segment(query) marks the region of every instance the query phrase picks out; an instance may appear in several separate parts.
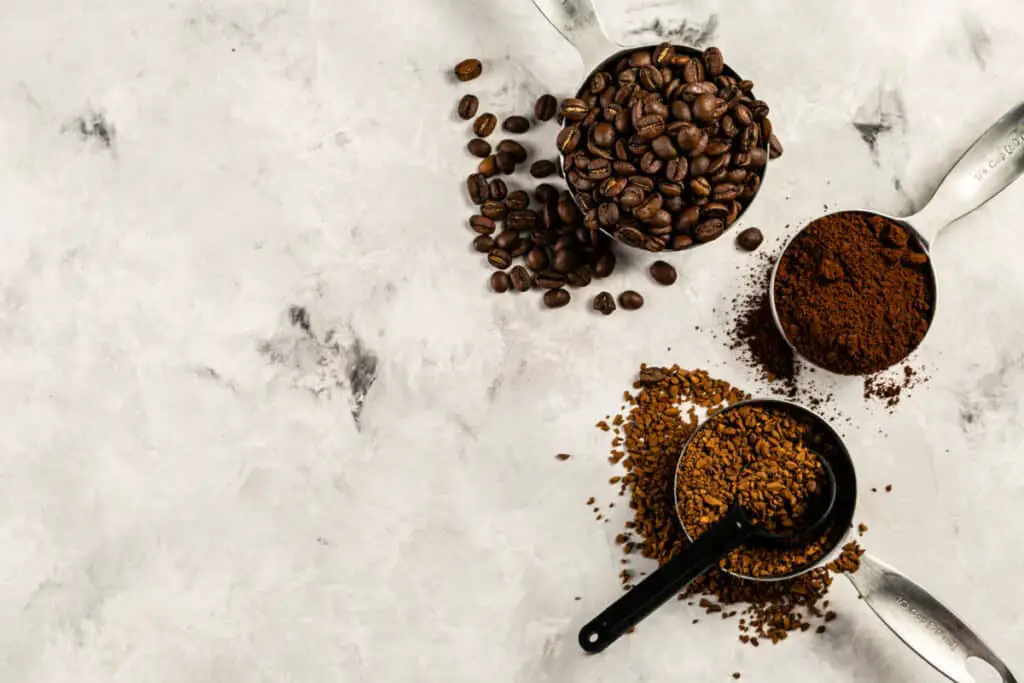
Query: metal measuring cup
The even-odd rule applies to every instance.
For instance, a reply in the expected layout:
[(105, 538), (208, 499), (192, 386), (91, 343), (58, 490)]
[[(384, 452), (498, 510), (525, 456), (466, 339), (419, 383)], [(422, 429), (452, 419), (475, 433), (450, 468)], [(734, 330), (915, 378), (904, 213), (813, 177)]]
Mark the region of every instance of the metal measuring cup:
[[(942, 229), (979, 208), (1019, 178), (1024, 172), (1024, 102), (1006, 113), (970, 146), (945, 176), (927, 204), (915, 214), (905, 217), (890, 216), (879, 212), (861, 209), (854, 211), (875, 215), (895, 222), (905, 228), (921, 250), (929, 255), (925, 268), (930, 296), (929, 307), (929, 330), (933, 320), (937, 301), (937, 286), (933, 258), (929, 250)], [(782, 254), (773, 267), (769, 284), (769, 297), (772, 315), (775, 325), (796, 356), (812, 365), (831, 372), (837, 372), (803, 355), (787, 334), (778, 314), (775, 287), (777, 273), (785, 253), (807, 225), (788, 240)], [(901, 362), (914, 351), (915, 347), (896, 363)]]
[[(577, 51), (583, 60), (585, 76), (575, 95), (579, 97), (583, 94), (592, 76), (599, 71), (613, 72), (615, 63), (625, 55), (637, 50), (653, 49), (661, 43), (626, 47), (611, 40), (604, 29), (594, 6), (592, 0), (531, 0), (535, 6), (548, 21)], [(753, 203), (764, 184), (768, 163), (759, 169), (761, 180), (758, 189), (727, 228), (739, 221)], [(673, 44), (674, 51), (696, 58), (702, 57), (702, 51), (688, 46)], [(620, 238), (617, 234), (602, 227), (601, 231), (617, 242), (631, 248), (643, 248), (642, 244), (635, 244)], [(683, 251), (700, 246), (702, 242), (696, 242), (682, 249), (674, 249), (667, 246), (658, 253)], [(739, 79), (738, 74), (727, 63), (722, 73)], [(575, 203), (580, 206), (577, 191), (569, 183), (568, 190)], [(559, 149), (559, 166), (565, 176), (565, 156)], [(762, 142), (767, 155), (769, 140), (765, 138)]]
[[(869, 607), (889, 629), (924, 660), (955, 683), (976, 683), (966, 668), (967, 658), (976, 657), (988, 662), (1002, 677), (1003, 683), (1017, 683), (1012, 673), (990, 648), (956, 616), (920, 586), (894, 568), (864, 553), (857, 573), (844, 573)], [(777, 399), (755, 399), (736, 403), (710, 416), (694, 432), (683, 447), (676, 470), (676, 492), (682, 462), (699, 432), (729, 411), (752, 406), (786, 412), (813, 425), (812, 432), (822, 437), (814, 447), (834, 487), (834, 495), (829, 506), (829, 521), (822, 534), (828, 538), (827, 547), (820, 558), (783, 576), (771, 577), (751, 577), (722, 569), (736, 578), (757, 581), (778, 581), (791, 579), (828, 564), (837, 558), (851, 533), (857, 498), (856, 472), (849, 452), (839, 435), (825, 419), (803, 406)], [(647, 577), (582, 628), (578, 637), (579, 645), (590, 654), (600, 652), (714, 565), (730, 548), (709, 559), (706, 545), (700, 541), (710, 533), (722, 533), (713, 527), (693, 540), (681, 518), (680, 523), (691, 545)], [(717, 543), (719, 549), (728, 544)], [(677, 514), (681, 507), (676, 501)]]

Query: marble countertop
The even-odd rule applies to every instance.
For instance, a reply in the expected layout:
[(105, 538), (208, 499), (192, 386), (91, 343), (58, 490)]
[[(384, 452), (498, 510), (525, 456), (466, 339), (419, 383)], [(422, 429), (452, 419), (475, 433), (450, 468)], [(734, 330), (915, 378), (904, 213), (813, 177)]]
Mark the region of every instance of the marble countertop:
[[(937, 681), (941, 678), (894, 639), (844, 584), (832, 596), (840, 617), (823, 637), (799, 636), (774, 649), (741, 647), (732, 622), (691, 624), (696, 608), (675, 602), (600, 657), (584, 657), (575, 643), (577, 629), (618, 593), (615, 524), (596, 525), (583, 501), (608, 490), (607, 438), (593, 424), (614, 409), (641, 361), (702, 367), (753, 392), (764, 390), (721, 340), (739, 274), (753, 263), (726, 240), (672, 258), (682, 275), (676, 287), (654, 291), (635, 256), (613, 276), (608, 288), (642, 287), (649, 300), (642, 312), (599, 318), (578, 300), (561, 312), (542, 311), (538, 296), (495, 296), (484, 290), (487, 267), (468, 250), (465, 127), (455, 119), (451, 65), (470, 54), (485, 60), (486, 74), (471, 87), (499, 115), (524, 111), (542, 91), (566, 94), (582, 76), (579, 58), (526, 0), (137, 0), (10, 0), (0, 27), (0, 411), (0, 679), (22, 683), (99, 682), (514, 682), (725, 681), (740, 670), (744, 681)], [(963, 148), (1024, 94), (1024, 5), (1008, 0), (863, 0), (859, 2), (602, 1), (598, 5), (613, 35), (627, 44), (668, 39), (721, 46), (728, 61), (756, 82), (786, 149), (744, 220), (778, 239), (828, 206), (908, 213), (923, 203)], [(894, 484), (893, 494), (862, 497), (857, 518), (870, 526), (863, 544), (944, 599), (1021, 675), (1024, 671), (1024, 532), (1018, 521), (1024, 500), (1024, 240), (1022, 183), (961, 222), (936, 244), (942, 301), (935, 327), (913, 361), (931, 376), (892, 413), (862, 399), (857, 381), (836, 382), (834, 389), (864, 487)]]

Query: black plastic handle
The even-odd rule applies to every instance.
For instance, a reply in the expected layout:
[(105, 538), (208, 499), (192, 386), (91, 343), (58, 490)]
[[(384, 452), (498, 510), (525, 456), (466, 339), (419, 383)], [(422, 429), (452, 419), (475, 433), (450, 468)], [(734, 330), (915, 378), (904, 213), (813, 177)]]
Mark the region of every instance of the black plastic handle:
[(608, 607), (580, 630), (578, 640), (582, 649), (591, 654), (603, 651), (625, 633), (674, 596), (691, 581), (699, 577), (727, 554), (743, 543), (755, 533), (755, 527), (738, 514), (731, 513), (710, 528), (680, 554), (661, 567)]

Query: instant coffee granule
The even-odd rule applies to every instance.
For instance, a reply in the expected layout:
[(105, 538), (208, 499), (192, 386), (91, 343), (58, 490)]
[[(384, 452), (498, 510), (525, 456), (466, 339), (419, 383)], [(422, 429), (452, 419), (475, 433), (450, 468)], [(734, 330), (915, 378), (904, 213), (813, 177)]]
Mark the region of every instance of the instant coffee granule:
[[(743, 391), (700, 370), (688, 371), (676, 366), (661, 368), (642, 365), (633, 392), (625, 392), (623, 413), (598, 423), (598, 427), (613, 434), (609, 462), (622, 465), (626, 472), (616, 484), (620, 495), (627, 495), (634, 515), (616, 539), (627, 559), (636, 553), (664, 564), (688, 544), (675, 514), (675, 470), (681, 450), (698, 425), (697, 407), (712, 412), (749, 397)], [(826, 568), (817, 568), (791, 580), (760, 582), (738, 579), (714, 567), (689, 585), (680, 600), (696, 599), (707, 614), (721, 613), (725, 619), (739, 616), (739, 641), (757, 647), (763, 641), (775, 643), (786, 638), (790, 632), (809, 630), (815, 622), (824, 622), (828, 605), (826, 597), (832, 573), (856, 571), (862, 551), (854, 542), (844, 547), (842, 555)], [(633, 575), (628, 568), (622, 577), (624, 588), (630, 588)]]
[(904, 227), (892, 220), (864, 212), (842, 212), (816, 219), (794, 239), (781, 257), (776, 277), (775, 304), (785, 334), (802, 355), (818, 365), (840, 374), (865, 375), (883, 370), (901, 361), (919, 345), (930, 325), (934, 292), (923, 247)]

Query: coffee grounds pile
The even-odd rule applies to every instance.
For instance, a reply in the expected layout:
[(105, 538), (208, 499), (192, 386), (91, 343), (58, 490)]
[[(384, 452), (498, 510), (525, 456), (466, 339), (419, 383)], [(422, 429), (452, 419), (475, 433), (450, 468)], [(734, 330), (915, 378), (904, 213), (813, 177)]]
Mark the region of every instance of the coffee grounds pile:
[[(679, 464), (677, 498), (680, 517), (693, 538), (699, 537), (726, 515), (732, 505), (738, 503), (756, 525), (768, 531), (797, 530), (813, 522), (821, 507), (816, 505), (825, 489), (825, 472), (819, 459), (804, 443), (811, 437), (812, 425), (778, 410), (764, 407), (750, 406), (726, 412), (713, 418), (699, 430)], [(830, 534), (826, 533), (809, 543), (785, 550), (771, 550), (756, 546), (742, 546), (723, 559), (721, 567), (746, 576), (771, 578), (787, 575), (813, 564), (827, 553)]]
[(932, 314), (933, 286), (927, 271), (928, 258), (919, 242), (895, 221), (864, 212), (843, 212), (819, 218), (801, 232), (782, 255), (776, 279), (776, 306), (786, 335), (806, 358), (839, 374), (860, 375), (875, 373), (901, 361), (918, 346), (928, 329)]
[[(627, 474), (610, 478), (612, 484), (619, 487), (619, 495), (628, 495), (634, 516), (616, 540), (624, 552), (622, 577), (624, 588), (631, 588), (634, 574), (628, 567), (631, 555), (638, 553), (663, 565), (688, 543), (676, 517), (674, 495), (675, 471), (680, 451), (698, 424), (697, 407), (712, 411), (748, 398), (744, 392), (702, 371), (688, 371), (675, 366), (661, 369), (642, 365), (633, 392), (624, 392), (625, 411), (610, 421), (598, 422), (598, 428), (614, 433), (609, 462), (624, 465)], [(828, 568), (815, 569), (794, 579), (769, 582), (753, 582), (733, 577), (715, 568), (690, 584), (679, 599), (694, 598), (708, 614), (720, 613), (724, 619), (739, 615), (740, 641), (757, 647), (762, 640), (776, 643), (795, 631), (806, 631), (818, 623), (817, 632), (824, 632), (824, 623), (835, 617), (825, 597), (832, 580), (831, 573), (857, 571), (862, 550), (851, 542)]]

